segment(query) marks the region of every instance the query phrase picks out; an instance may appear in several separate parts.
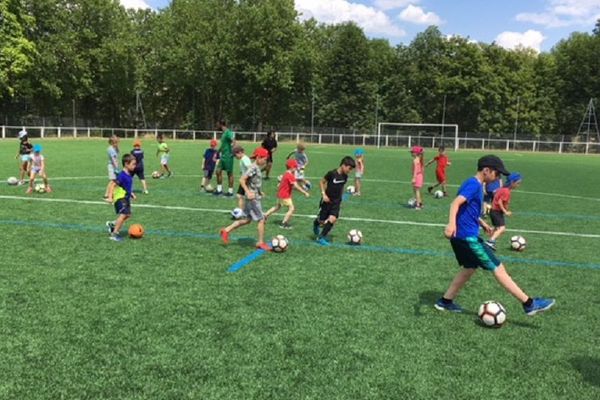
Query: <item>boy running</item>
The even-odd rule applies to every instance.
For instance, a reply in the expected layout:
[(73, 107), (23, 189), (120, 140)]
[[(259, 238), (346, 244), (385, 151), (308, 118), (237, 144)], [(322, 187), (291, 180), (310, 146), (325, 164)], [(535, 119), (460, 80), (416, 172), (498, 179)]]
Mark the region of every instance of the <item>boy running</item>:
[[(248, 169), (249, 169), (252, 164), (252, 160), (245, 153), (244, 149), (241, 146), (237, 145), (233, 147), (233, 153), (235, 157), (239, 160), (240, 171), (240, 175), (243, 176)], [(238, 201), (238, 208), (244, 210), (244, 201), (245, 191), (241, 184), (240, 184), (237, 191)]]
[(441, 185), (442, 190), (444, 197), (448, 197), (447, 188), (447, 182), (446, 171), (447, 167), (451, 165), (451, 163), (448, 157), (445, 152), (445, 146), (440, 146), (438, 150), (438, 155), (428, 162), (425, 166), (426, 167), (435, 162), (437, 163), (436, 170), (436, 177), (437, 183), (434, 185), (428, 187), (428, 193), (431, 194), (433, 190), (437, 187)]
[(130, 153), (136, 158), (136, 167), (133, 173), (133, 175), (137, 176), (140, 180), (142, 184), (144, 194), (148, 194), (147, 186), (144, 173), (144, 152), (141, 148), (142, 144), (140, 140), (136, 139), (133, 143), (133, 149)]
[(303, 186), (306, 190), (310, 190), (311, 184), (309, 180), (305, 178), (305, 170), (309, 163), (308, 157), (305, 151), (305, 146), (301, 143), (297, 145), (297, 149), (287, 155), (286, 160), (291, 158), (296, 160), (298, 165), (296, 173), (296, 178), (299, 185)]
[(295, 188), (309, 198), (309, 193), (299, 186), (296, 180), (295, 173), (297, 166), (296, 160), (287, 160), (286, 165), (287, 170), (282, 177), (279, 187), (277, 197), (277, 204), (265, 213), (265, 217), (268, 217), (279, 210), (282, 206), (289, 208), (279, 227), (283, 229), (291, 229), (292, 227), (289, 222), (295, 210), (292, 199), (292, 190)]
[(33, 148), (33, 155), (29, 159), (29, 165), (30, 177), (29, 186), (26, 192), (28, 194), (32, 193), (35, 181), (37, 175), (41, 176), (43, 180), (46, 193), (47, 192), (53, 192), (48, 182), (45, 167), (45, 161), (44, 157), (41, 153), (42, 149), (42, 145), (36, 144)]
[(509, 205), (511, 197), (511, 191), (517, 188), (522, 181), (522, 175), (516, 172), (509, 175), (504, 186), (497, 190), (494, 196), (490, 213), (490, 218), (494, 228), (490, 239), (485, 242), (495, 251), (496, 249), (496, 240), (504, 233), (506, 229), (504, 216), (510, 217), (512, 213), (509, 209)]
[(478, 267), (492, 272), (496, 280), (513, 296), (522, 303), (525, 313), (530, 316), (549, 309), (554, 305), (555, 299), (535, 298), (529, 297), (513, 280), (506, 270), (504, 265), (495, 256), (492, 250), (487, 247), (479, 236), (479, 228), (480, 224), (489, 230), (489, 226), (480, 218), (483, 199), (483, 183), (495, 180), (500, 174), (509, 175), (501, 159), (493, 155), (483, 156), (478, 161), (478, 169), (476, 175), (464, 181), (458, 191), (458, 195), (452, 203), (450, 208), (448, 224), (445, 229), (444, 234), (449, 239), (459, 265), (463, 267), (456, 276), (443, 296), (435, 304), (435, 309), (456, 312), (464, 311), (454, 300), (462, 288), (476, 272)]
[[(344, 187), (348, 179), (348, 175), (355, 167), (355, 162), (352, 157), (346, 156), (341, 161), (340, 166), (336, 169), (330, 171), (320, 180), (320, 187), (322, 196), (319, 213), (313, 224), (313, 231), (316, 236), (316, 241), (321, 245), (326, 246), (331, 245), (326, 238), (339, 217)], [(321, 232), (320, 226), (323, 227)]]
[(122, 159), (123, 169), (118, 175), (115, 180), (113, 180), (109, 186), (109, 194), (107, 200), (110, 203), (114, 202), (115, 211), (118, 216), (116, 221), (107, 221), (106, 225), (108, 229), (111, 240), (119, 242), (124, 240), (119, 233), (125, 221), (131, 217), (131, 199), (136, 199), (133, 189), (133, 176), (136, 166), (136, 158), (130, 154), (125, 154)]

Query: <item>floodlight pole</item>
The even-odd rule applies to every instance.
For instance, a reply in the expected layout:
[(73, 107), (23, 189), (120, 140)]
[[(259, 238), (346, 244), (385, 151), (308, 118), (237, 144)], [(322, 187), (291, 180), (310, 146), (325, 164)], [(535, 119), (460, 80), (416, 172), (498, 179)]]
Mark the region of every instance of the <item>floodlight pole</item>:
[(444, 135), (445, 115), (446, 107), (446, 102), (447, 96), (448, 95), (444, 94), (443, 101), (443, 106), (442, 119), (442, 123), (441, 132), (442, 138)]
[(315, 102), (315, 97), (314, 86), (312, 89), (312, 94), (311, 113), (311, 134), (314, 133), (314, 120)]
[(520, 96), (517, 96), (517, 102), (516, 115), (514, 128), (513, 139), (513, 149), (515, 148), (516, 144), (516, 139), (518, 127), (519, 110), (520, 102)]

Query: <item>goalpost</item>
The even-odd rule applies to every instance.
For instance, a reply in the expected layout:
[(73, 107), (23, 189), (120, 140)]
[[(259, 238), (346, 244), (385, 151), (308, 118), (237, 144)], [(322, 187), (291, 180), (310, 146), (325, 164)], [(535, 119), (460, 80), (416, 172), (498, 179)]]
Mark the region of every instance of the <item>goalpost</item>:
[(383, 122), (378, 124), (377, 133), (377, 147), (392, 145), (409, 147), (416, 144), (425, 147), (438, 147), (442, 145), (446, 146), (446, 143), (450, 143), (452, 147), (456, 152), (459, 148), (458, 124), (431, 124)]

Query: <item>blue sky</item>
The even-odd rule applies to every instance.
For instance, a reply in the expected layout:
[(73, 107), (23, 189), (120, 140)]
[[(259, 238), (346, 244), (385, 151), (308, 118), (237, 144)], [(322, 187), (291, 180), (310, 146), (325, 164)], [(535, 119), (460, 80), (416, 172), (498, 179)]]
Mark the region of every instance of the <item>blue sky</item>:
[[(600, 0), (295, 0), (296, 9), (302, 14), (300, 18), (313, 17), (324, 23), (336, 23), (352, 20), (362, 27), (369, 37), (386, 38), (393, 44), (409, 42), (429, 25), (433, 24), (438, 25), (443, 34), (464, 36), (476, 41), (490, 43), (494, 41), (500, 45), (509, 48), (521, 45), (543, 51), (550, 50), (560, 39), (567, 38), (570, 33), (576, 31), (591, 32), (596, 20), (600, 18)], [(148, 7), (159, 9), (168, 6), (171, 0), (121, 0), (121, 3), (129, 7)]]

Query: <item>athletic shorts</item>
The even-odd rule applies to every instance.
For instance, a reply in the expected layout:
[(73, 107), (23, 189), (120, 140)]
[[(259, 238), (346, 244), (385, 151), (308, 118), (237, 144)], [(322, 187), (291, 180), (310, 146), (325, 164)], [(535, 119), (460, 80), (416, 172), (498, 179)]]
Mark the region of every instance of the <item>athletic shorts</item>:
[(256, 222), (264, 220), (264, 214), (262, 209), (261, 200), (259, 199), (251, 199), (253, 200), (246, 199), (244, 209), (244, 213), (247, 219), (250, 219)]
[(355, 179), (362, 179), (363, 175), (363, 173), (358, 171), (356, 171), (355, 174)]
[(137, 176), (140, 180), (145, 180), (144, 169), (137, 169), (137, 167), (134, 171), (133, 176)]
[(319, 214), (318, 218), (320, 222), (326, 221), (330, 216), (334, 216), (337, 218), (339, 218), (341, 202), (332, 202), (326, 203), (321, 198)]
[(505, 226), (505, 221), (504, 214), (502, 211), (498, 210), (491, 210), (489, 214), (493, 226), (496, 227), (501, 227)]
[(245, 196), (245, 191), (241, 185), (238, 186), (237, 194), (241, 196)]
[(271, 151), (269, 151), (267, 161), (267, 163), (273, 163), (273, 156)]
[(213, 175), (214, 171), (214, 168), (210, 168), (212, 169), (207, 169), (203, 170), (204, 179), (205, 178), (211, 180)]
[(120, 214), (129, 216), (131, 215), (131, 211), (130, 202), (124, 198), (122, 199), (116, 200), (114, 204), (116, 214)]
[(493, 272), (501, 263), (495, 255), (492, 249), (484, 243), (482, 238), (476, 237), (469, 237), (464, 239), (454, 238), (450, 238), (451, 245), (455, 254), (458, 264), (466, 268), (472, 269), (479, 267)]
[(436, 176), (437, 182), (441, 184), (441, 183), (445, 183), (447, 178), (446, 179), (446, 175), (445, 171), (440, 171), (436, 170)]
[(36, 175), (38, 174), (43, 170), (39, 167), (32, 167), (31, 170), (31, 174), (35, 174)]
[(226, 156), (222, 156), (218, 165), (217, 169), (223, 171), (225, 171), (229, 173), (233, 173), (233, 167), (234, 163), (233, 156), (228, 157)]
[(30, 159), (30, 155), (28, 154), (22, 154), (20, 157), (22, 163), (25, 163), (29, 161)]
[(278, 198), (278, 204), (281, 206), (289, 207), (293, 206), (293, 203), (292, 198), (288, 198), (284, 199)]
[(163, 154), (162, 156), (161, 154), (160, 161), (161, 165), (167, 165), (169, 161), (170, 157), (170, 155), (168, 154)]
[(109, 180), (116, 180), (116, 172), (112, 164), (109, 164), (108, 167), (108, 176)]

